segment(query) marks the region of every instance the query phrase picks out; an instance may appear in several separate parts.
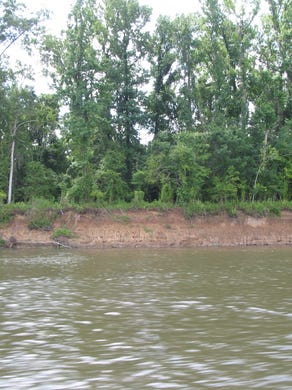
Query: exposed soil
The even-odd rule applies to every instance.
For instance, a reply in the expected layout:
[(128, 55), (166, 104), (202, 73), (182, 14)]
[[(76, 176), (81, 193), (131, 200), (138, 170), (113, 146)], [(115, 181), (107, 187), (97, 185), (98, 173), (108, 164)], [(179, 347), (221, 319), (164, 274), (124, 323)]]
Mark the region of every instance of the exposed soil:
[[(31, 230), (28, 227), (29, 218), (24, 215), (16, 215), (7, 227), (0, 227), (0, 236), (6, 240), (7, 246), (13, 247), (18, 246), (54, 245), (69, 247), (103, 248), (120, 247), (173, 247), (228, 246), (267, 245), (292, 245), (292, 211), (283, 211), (281, 217), (265, 217), (257, 218), (249, 216), (243, 214), (233, 218), (226, 215), (197, 217), (186, 219), (181, 209), (173, 209), (169, 211), (145, 210), (117, 211), (93, 210), (82, 213), (67, 211), (59, 215), (53, 225), (51, 231)], [(53, 233), (55, 228), (65, 227), (74, 233), (74, 238), (61, 237), (53, 240)]]

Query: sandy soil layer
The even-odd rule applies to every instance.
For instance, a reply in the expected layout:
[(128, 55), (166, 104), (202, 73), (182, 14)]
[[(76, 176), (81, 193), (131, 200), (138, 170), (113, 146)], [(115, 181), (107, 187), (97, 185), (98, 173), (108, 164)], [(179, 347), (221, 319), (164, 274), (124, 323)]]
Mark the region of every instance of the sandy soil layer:
[[(28, 226), (29, 218), (23, 215), (16, 215), (7, 227), (0, 227), (0, 237), (6, 240), (7, 245), (12, 247), (17, 246), (56, 245), (71, 247), (106, 248), (117, 247), (188, 247), (211, 246), (239, 246), (262, 245), (292, 245), (292, 212), (284, 211), (280, 217), (267, 217), (257, 218), (245, 215), (240, 215), (233, 218), (226, 215), (186, 218), (180, 208), (168, 211), (147, 210), (133, 210), (125, 212), (120, 211), (92, 210), (85, 213), (77, 213), (70, 210), (58, 215), (50, 231), (30, 230)], [(58, 239), (52, 239), (55, 228), (66, 227), (74, 233), (74, 238), (59, 237)]]

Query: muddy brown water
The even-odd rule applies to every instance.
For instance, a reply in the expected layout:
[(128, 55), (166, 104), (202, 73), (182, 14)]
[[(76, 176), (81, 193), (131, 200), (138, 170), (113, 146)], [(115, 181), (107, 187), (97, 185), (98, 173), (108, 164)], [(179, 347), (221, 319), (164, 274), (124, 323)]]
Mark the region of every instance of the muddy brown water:
[(138, 389), (278, 389), (292, 389), (292, 248), (153, 250), (66, 250), (48, 249), (0, 250), (0, 389)]

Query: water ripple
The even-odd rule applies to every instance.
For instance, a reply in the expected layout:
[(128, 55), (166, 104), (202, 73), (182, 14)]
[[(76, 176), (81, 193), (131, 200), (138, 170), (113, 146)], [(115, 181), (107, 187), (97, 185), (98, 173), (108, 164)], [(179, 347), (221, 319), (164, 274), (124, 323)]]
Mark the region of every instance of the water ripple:
[(114, 251), (73, 253), (69, 252), (26, 253), (8, 252), (11, 258), (0, 258), (0, 308), (0, 389), (42, 389), (46, 390), (87, 389), (171, 389), (202, 389), (207, 388), (246, 389), (259, 388), (285, 390), (292, 388), (291, 363), (291, 332), (292, 302), (290, 298), (291, 263), (287, 261), (287, 252), (243, 251), (168, 251), (154, 252)]

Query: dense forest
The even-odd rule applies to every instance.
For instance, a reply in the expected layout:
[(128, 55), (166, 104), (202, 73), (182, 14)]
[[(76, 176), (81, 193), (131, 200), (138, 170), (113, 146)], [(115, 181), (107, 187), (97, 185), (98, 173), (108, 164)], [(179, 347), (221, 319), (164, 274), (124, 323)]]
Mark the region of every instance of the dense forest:
[[(44, 10), (33, 18), (25, 16), (23, 6), (15, 0), (3, 0), (0, 7), (0, 203), (28, 202), (35, 198), (44, 198), (59, 202), (102, 205), (123, 201), (159, 201), (181, 205), (196, 201), (206, 202), (292, 200), (292, 65), (291, 56), (292, 34), (292, 4), (290, 0), (248, 0), (240, 7), (235, 0), (202, 0), (200, 9), (194, 9), (194, 13), (173, 18), (160, 16), (154, 24), (149, 7), (140, 5), (137, 0), (77, 0), (68, 17), (67, 27), (61, 36), (47, 35), (40, 21), (48, 16)], [(14, 68), (9, 60), (11, 47), (17, 43), (33, 53), (38, 50), (41, 55), (45, 74), (51, 80), (52, 93), (39, 95), (24, 81), (32, 76), (31, 70), (20, 61)], [(147, 144), (144, 140), (146, 135), (152, 139)]]

